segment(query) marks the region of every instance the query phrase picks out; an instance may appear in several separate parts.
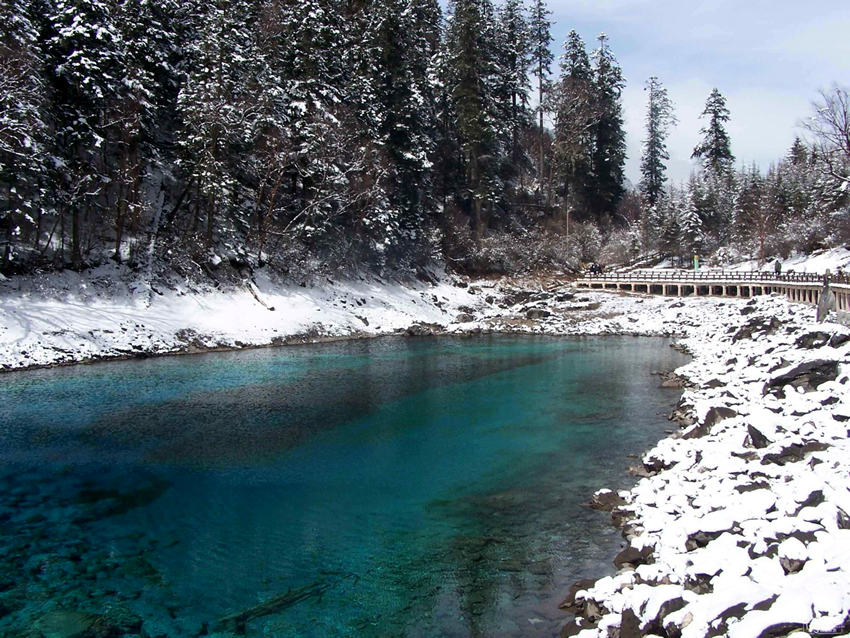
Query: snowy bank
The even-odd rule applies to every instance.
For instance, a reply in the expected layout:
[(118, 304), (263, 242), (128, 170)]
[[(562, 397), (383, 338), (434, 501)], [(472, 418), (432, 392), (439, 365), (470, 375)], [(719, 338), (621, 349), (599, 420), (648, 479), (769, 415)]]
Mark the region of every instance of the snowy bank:
[[(790, 304), (779, 297), (760, 297), (747, 302), (667, 300), (657, 319), (684, 334), (679, 343), (695, 356), (692, 362), (675, 372), (689, 383), (675, 414), (684, 429), (646, 453), (635, 473), (644, 476), (633, 489), (619, 494), (624, 506), (604, 491), (594, 500), (612, 502), (614, 519), (622, 526), (628, 544), (614, 562), (621, 568), (617, 575), (576, 586), (562, 606), (579, 617), (564, 629), (563, 636), (722, 636), (742, 637), (843, 635), (850, 631), (850, 431), (850, 332), (839, 324), (813, 324), (813, 308)], [(646, 324), (640, 314), (636, 317), (617, 317), (604, 324), (613, 331)]]
[(447, 279), (433, 284), (365, 279), (346, 281), (322, 280), (321, 285), (282, 285), (260, 275), (240, 286), (216, 288), (176, 280), (153, 286), (136, 282), (131, 273), (114, 265), (79, 274), (71, 271), (40, 277), (17, 278), (0, 283), (0, 370), (8, 370), (116, 358), (272, 345), (345, 337), (390, 334), (422, 322), (444, 326), (466, 318), (469, 313), (482, 314), (486, 304), (477, 289)]

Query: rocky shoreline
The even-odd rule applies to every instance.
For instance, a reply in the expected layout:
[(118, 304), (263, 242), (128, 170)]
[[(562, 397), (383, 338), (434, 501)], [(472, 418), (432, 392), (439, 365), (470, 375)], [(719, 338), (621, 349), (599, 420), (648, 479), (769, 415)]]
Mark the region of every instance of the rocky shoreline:
[(645, 454), (633, 472), (641, 479), (633, 489), (616, 494), (607, 490), (598, 491), (590, 505), (612, 512), (612, 522), (622, 530), (627, 545), (615, 559), (617, 575), (574, 585), (561, 607), (577, 616), (563, 631), (561, 636), (628, 637), (638, 636), (703, 637), (833, 636), (850, 634), (850, 492), (847, 479), (850, 475), (850, 332), (837, 324), (814, 324), (812, 309), (787, 303), (784, 299), (765, 297), (709, 314), (686, 302), (677, 318), (684, 335), (679, 342), (695, 359), (676, 372), (688, 385), (673, 416), (681, 429)]

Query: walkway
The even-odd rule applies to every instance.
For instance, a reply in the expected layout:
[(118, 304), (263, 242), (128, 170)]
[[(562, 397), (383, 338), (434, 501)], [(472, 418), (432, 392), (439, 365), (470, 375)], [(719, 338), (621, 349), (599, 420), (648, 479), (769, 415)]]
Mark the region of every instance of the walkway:
[[(662, 270), (635, 270), (637, 271), (588, 275), (575, 281), (577, 286), (592, 289), (611, 290), (684, 297), (691, 296), (714, 296), (747, 298), (757, 295), (777, 293), (785, 295), (791, 301), (816, 305), (822, 291), (824, 275), (811, 273), (790, 273), (782, 274), (754, 271), (702, 271), (694, 272), (682, 271), (666, 272)], [(846, 275), (830, 275), (830, 284), (836, 298), (836, 311), (850, 312), (850, 278)]]

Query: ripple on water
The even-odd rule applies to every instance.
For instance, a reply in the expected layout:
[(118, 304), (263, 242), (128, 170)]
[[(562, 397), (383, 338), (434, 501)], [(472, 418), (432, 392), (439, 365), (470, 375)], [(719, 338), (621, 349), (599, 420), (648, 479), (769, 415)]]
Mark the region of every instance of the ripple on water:
[(571, 580), (607, 571), (619, 539), (604, 515), (581, 507), (596, 488), (626, 486), (626, 455), (644, 448), (662, 436), (665, 423), (658, 415), (676, 402), (676, 391), (660, 390), (651, 370), (672, 369), (685, 361), (661, 340), (483, 337), (479, 339), (383, 340), (119, 363), (6, 375), (0, 393), (0, 602), (0, 632), (21, 630), (39, 623), (92, 622), (128, 633), (140, 621), (148, 635), (193, 636), (205, 629), (278, 636), (492, 635), (553, 636), (565, 619), (557, 606)]

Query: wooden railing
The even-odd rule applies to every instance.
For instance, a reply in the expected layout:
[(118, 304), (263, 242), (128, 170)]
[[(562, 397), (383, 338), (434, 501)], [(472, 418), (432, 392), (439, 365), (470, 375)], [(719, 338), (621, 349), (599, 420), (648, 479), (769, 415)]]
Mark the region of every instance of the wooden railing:
[[(755, 271), (670, 271), (651, 270), (639, 271), (602, 273), (596, 274), (585, 273), (580, 279), (604, 282), (727, 282), (731, 283), (760, 282), (779, 282), (795, 284), (819, 284), (823, 282), (825, 275), (814, 273), (796, 273), (792, 272), (782, 273)], [(829, 279), (831, 284), (850, 284), (850, 276), (843, 274), (830, 274)]]

